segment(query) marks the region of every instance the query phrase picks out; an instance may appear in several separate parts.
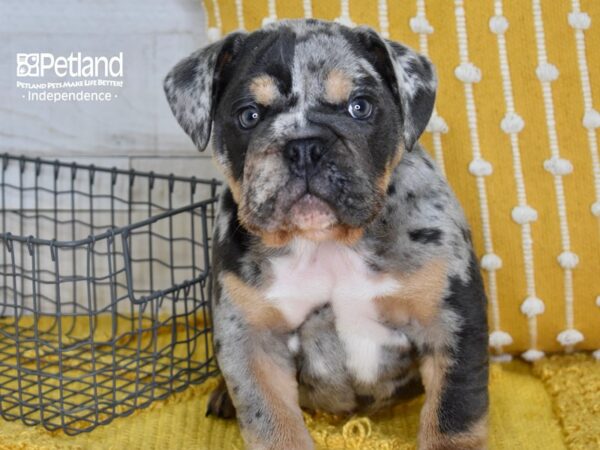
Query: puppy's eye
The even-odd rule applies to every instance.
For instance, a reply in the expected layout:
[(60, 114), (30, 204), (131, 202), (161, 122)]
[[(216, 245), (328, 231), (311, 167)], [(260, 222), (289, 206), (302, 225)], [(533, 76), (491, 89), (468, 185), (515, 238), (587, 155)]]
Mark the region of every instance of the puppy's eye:
[(259, 110), (254, 106), (244, 108), (239, 114), (238, 119), (241, 127), (245, 129), (251, 129), (257, 125), (261, 118)]
[(366, 119), (371, 115), (373, 108), (372, 104), (365, 98), (360, 97), (351, 101), (348, 105), (348, 111), (351, 116), (356, 119)]

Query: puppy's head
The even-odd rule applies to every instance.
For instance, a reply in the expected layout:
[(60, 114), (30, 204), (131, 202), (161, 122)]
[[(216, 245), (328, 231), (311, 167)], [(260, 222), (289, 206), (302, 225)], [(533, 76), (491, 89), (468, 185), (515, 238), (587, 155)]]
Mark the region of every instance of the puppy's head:
[(384, 202), (391, 173), (405, 151), (410, 151), (430, 118), (435, 96), (435, 77), (430, 62), (406, 47), (383, 39), (373, 30), (365, 28), (350, 29), (339, 24), (310, 20), (280, 22), (253, 33), (235, 33), (218, 42), (196, 52), (176, 65), (166, 77), (164, 86), (173, 114), (201, 151), (207, 146), (214, 121), (213, 147), (216, 160), (223, 169), (239, 209), (239, 221), (270, 244), (280, 244), (298, 233), (314, 239), (354, 240), (378, 213)]

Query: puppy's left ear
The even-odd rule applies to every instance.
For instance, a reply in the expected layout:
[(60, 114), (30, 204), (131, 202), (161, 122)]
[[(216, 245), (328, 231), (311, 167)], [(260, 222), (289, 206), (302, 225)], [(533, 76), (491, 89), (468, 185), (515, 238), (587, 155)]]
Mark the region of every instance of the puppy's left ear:
[(398, 43), (383, 38), (371, 28), (359, 27), (356, 31), (372, 62), (378, 72), (382, 76), (392, 92), (401, 109), (403, 121), (404, 142), (406, 150), (411, 150), (427, 125), (432, 114), (436, 93), (437, 81), (433, 65), (428, 59), (409, 48)]
[(209, 141), (214, 113), (219, 94), (225, 86), (224, 71), (238, 53), (246, 34), (238, 32), (229, 35), (222, 40), (210, 45), (195, 52), (181, 61), (169, 72), (164, 81), (163, 86), (169, 105), (178, 122), (201, 152), (205, 149)]

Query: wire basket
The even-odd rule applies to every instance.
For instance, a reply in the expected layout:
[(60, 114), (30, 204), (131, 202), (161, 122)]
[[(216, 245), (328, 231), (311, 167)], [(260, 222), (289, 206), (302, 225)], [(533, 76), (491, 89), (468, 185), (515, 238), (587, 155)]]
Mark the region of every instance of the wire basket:
[(63, 429), (67, 434), (77, 434), (131, 413), (192, 384), (200, 383), (217, 372), (210, 335), (209, 249), (218, 181), (106, 168), (3, 155), (0, 160), (0, 361), (0, 415), (8, 420), (20, 420), (29, 425), (41, 424), (49, 430)]

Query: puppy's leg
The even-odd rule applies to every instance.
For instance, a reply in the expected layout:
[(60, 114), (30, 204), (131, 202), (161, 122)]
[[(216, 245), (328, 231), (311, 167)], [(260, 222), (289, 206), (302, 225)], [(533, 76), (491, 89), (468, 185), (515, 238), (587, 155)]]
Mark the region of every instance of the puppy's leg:
[(465, 449), (486, 449), (486, 424), (488, 397), (487, 388), (487, 367), (481, 367), (472, 372), (465, 369), (455, 362), (451, 365), (451, 360), (447, 355), (435, 354), (423, 359), (421, 370), (426, 392), (426, 399), (421, 415), (421, 421), (419, 435), (419, 446), (420, 450)]
[(422, 411), (419, 438), (419, 446), (420, 450), (463, 449), (486, 449), (486, 442), (488, 399), (488, 372), (487, 329), (485, 309), (485, 298), (478, 273), (474, 269), (471, 274), (471, 282), (465, 285), (454, 279), (451, 284), (451, 295), (445, 299), (446, 314), (444, 320), (447, 328), (433, 340), (421, 363), (421, 372), (426, 394), (426, 401)]
[(219, 365), (233, 403), (244, 440), (249, 449), (270, 449), (302, 450), (315, 448), (304, 422), (298, 399), (298, 390), (294, 363), (285, 341), (285, 333), (272, 327), (273, 311), (268, 308), (264, 309), (265, 314), (261, 313), (261, 301), (249, 287), (242, 288), (239, 284), (235, 285), (225, 277), (221, 277), (217, 291), (219, 296), (213, 307), (215, 348)]

